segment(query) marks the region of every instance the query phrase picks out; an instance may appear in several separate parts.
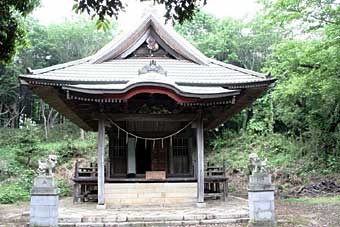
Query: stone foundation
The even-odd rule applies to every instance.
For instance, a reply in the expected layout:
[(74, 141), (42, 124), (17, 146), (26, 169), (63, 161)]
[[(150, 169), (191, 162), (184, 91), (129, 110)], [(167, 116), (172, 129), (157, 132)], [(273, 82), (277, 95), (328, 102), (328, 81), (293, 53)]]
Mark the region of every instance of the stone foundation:
[(271, 181), (271, 176), (267, 174), (258, 174), (256, 175), (251, 175), (249, 178), (248, 196), (249, 212), (249, 217), (250, 219), (249, 226), (254, 227), (271, 227), (276, 226), (275, 208), (274, 201), (274, 187)]
[(105, 183), (105, 204), (109, 206), (125, 206), (142, 205), (159, 206), (185, 204), (191, 204), (196, 203), (197, 195), (197, 183), (193, 182), (194, 183), (110, 183)]
[(31, 191), (30, 217), (30, 226), (34, 227), (35, 226), (44, 227), (42, 226), (51, 227), (58, 226), (58, 217), (59, 197), (58, 195), (59, 191), (57, 187), (53, 177), (38, 176), (34, 180), (33, 187)]
[(263, 192), (248, 192), (249, 209), (249, 213), (250, 221), (251, 219), (254, 223), (250, 226), (260, 226), (264, 227), (269, 226), (275, 226), (275, 217), (274, 196), (274, 192), (272, 191), (265, 191)]

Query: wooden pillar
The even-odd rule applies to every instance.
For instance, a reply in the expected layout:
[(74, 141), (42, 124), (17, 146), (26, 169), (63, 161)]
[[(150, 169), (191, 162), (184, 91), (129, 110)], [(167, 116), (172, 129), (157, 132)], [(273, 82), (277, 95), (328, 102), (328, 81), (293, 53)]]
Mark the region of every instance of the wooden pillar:
[(197, 202), (200, 203), (204, 203), (204, 144), (203, 125), (203, 121), (201, 117), (197, 122), (196, 134), (197, 154)]
[(99, 119), (101, 120), (98, 120), (98, 155), (97, 159), (98, 173), (98, 206), (106, 204), (105, 203), (104, 190), (104, 184), (105, 176), (104, 169), (105, 162), (104, 164), (105, 144), (105, 122), (103, 119)]

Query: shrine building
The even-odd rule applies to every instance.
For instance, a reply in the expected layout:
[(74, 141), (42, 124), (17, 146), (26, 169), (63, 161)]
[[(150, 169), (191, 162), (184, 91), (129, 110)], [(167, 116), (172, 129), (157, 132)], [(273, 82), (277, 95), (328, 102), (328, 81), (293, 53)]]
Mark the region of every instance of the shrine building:
[(95, 187), (99, 206), (112, 205), (129, 205), (151, 203), (161, 204), (204, 203), (204, 131), (218, 127), (262, 95), (274, 84), (275, 80), (263, 74), (208, 58), (172, 29), (161, 22), (151, 13), (131, 32), (116, 38), (92, 56), (78, 60), (41, 69), (31, 70), (29, 74), (20, 76), (21, 84), (28, 86), (34, 93), (68, 119), (86, 131), (98, 132), (98, 141), (97, 162), (91, 175), (75, 175), (75, 196), (78, 200), (84, 185)]

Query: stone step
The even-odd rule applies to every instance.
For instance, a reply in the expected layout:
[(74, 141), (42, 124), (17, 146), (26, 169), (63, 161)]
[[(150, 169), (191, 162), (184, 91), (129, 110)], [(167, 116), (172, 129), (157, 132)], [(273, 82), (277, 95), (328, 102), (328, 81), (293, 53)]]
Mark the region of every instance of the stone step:
[[(72, 217), (65, 218), (63, 217), (59, 218), (59, 227), (101, 227), (131, 227), (154, 226), (177, 226), (200, 225), (225, 224), (246, 223), (249, 221), (248, 214), (220, 214), (218, 215), (190, 215), (180, 216), (176, 215), (150, 216), (136, 216), (132, 217), (126, 216), (109, 217), (105, 218), (101, 217)], [(17, 221), (11, 225), (4, 225), (7, 226), (26, 226)], [(21, 223), (26, 223), (29, 221), (26, 219), (25, 221), (21, 219)]]
[(141, 227), (146, 226), (144, 227), (151, 226), (182, 226), (197, 225), (226, 224), (245, 223), (246, 223), (250, 220), (247, 218), (240, 218), (236, 219), (221, 219), (199, 220), (195, 220), (179, 221), (175, 220), (171, 221), (147, 221), (141, 222), (143, 221), (127, 222), (123, 222), (101, 223), (89, 222), (73, 223), (59, 223), (58, 227)]
[(141, 216), (133, 215), (135, 216), (125, 215), (120, 215), (107, 217), (99, 216), (75, 216), (59, 217), (59, 223), (110, 223), (143, 222), (154, 222), (177, 221), (192, 221), (225, 220), (236, 220), (241, 219), (248, 218), (248, 213), (230, 213), (228, 214), (194, 214), (180, 215), (176, 214), (172, 215), (171, 214), (167, 215), (159, 215)]

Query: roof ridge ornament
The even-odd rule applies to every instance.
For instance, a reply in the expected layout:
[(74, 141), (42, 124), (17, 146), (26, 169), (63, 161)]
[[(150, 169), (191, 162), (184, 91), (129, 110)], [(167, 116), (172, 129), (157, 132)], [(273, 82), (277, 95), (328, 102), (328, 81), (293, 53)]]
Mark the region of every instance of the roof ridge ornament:
[(155, 60), (151, 60), (149, 64), (147, 64), (142, 68), (138, 70), (138, 75), (140, 75), (148, 73), (153, 72), (167, 76), (167, 71), (161, 66), (157, 64)]

